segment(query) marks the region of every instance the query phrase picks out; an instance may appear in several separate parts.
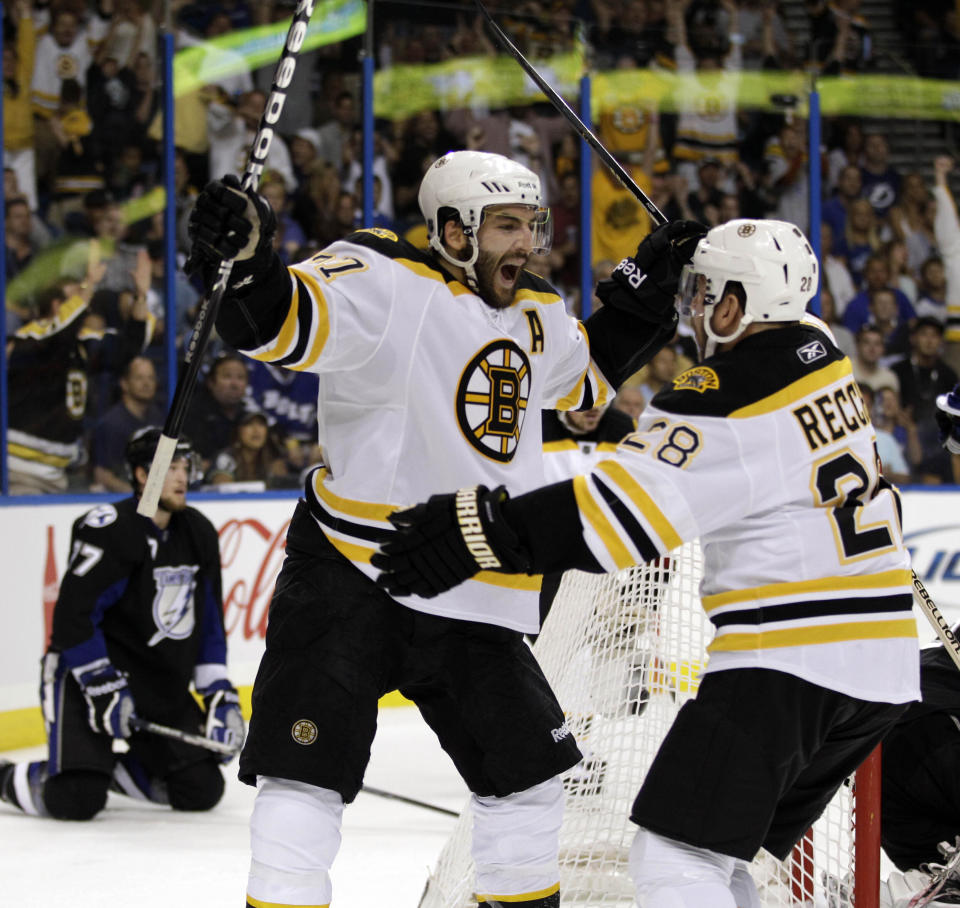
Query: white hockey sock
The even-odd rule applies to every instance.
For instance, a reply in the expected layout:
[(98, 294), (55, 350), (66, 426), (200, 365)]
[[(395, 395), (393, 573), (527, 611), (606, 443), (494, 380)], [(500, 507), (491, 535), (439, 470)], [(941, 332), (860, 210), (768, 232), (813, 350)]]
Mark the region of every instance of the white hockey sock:
[(340, 845), (343, 802), (339, 794), (330, 790), (299, 782), (269, 777), (260, 777), (250, 825), (252, 855), (247, 889), (248, 901), (253, 905), (328, 906), (332, 892), (329, 872)]
[(760, 898), (748, 864), (744, 861), (737, 859), (731, 880), (730, 887), (738, 908), (761, 908)]
[(645, 908), (738, 908), (730, 887), (736, 859), (664, 837), (640, 827), (630, 848), (629, 869), (636, 891), (638, 904)]
[(472, 850), (477, 872), (477, 893), (492, 901), (505, 897), (527, 896), (531, 899), (550, 895), (557, 890), (559, 879), (558, 850), (564, 799), (563, 786), (556, 777), (528, 789), (502, 798), (472, 796), (473, 824)]

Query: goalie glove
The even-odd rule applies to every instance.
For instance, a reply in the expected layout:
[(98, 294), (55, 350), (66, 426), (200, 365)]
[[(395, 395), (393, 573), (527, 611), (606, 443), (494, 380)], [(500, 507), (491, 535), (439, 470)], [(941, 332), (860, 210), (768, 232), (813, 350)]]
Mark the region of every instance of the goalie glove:
[(523, 573), (530, 567), (530, 556), (521, 544), (517, 534), (504, 519), (501, 505), (509, 498), (503, 485), (491, 491), (483, 486), (461, 489), (452, 494), (434, 495), (426, 502), (409, 509), (393, 513), (389, 518), (398, 531), (371, 557), (371, 563), (382, 571), (376, 583), (392, 596), (416, 595), (431, 598), (456, 586), (483, 570)]
[(625, 258), (620, 262), (610, 277), (597, 283), (596, 294), (604, 304), (666, 329), (675, 327), (678, 317), (675, 304), (675, 299), (682, 270), (690, 261), (698, 243), (708, 230), (705, 226), (695, 221), (677, 220), (658, 227), (641, 241), (634, 256)]
[[(268, 202), (255, 191), (241, 189), (240, 179), (233, 175), (225, 175), (223, 179), (209, 182), (197, 198), (188, 222), (188, 233), (191, 240), (191, 248), (185, 267), (187, 274), (199, 273), (208, 289), (213, 283), (222, 261), (233, 260), (235, 276), (242, 279), (266, 269), (273, 251), (273, 239), (277, 229), (277, 218)], [(235, 287), (240, 281), (233, 281), (231, 287)]]
[(117, 669), (106, 657), (72, 669), (72, 673), (79, 685), (87, 706), (89, 724), (94, 732), (109, 735), (114, 738), (128, 738), (132, 731), (130, 721), (136, 714), (134, 701), (128, 685), (128, 674)]
[[(233, 748), (235, 754), (242, 748), (246, 729), (239, 703), (238, 692), (228, 680), (220, 678), (198, 692), (203, 699), (206, 715), (203, 732), (206, 738)], [(229, 762), (234, 755), (223, 756), (222, 762)]]
[(950, 393), (939, 395), (936, 399), (936, 407), (935, 416), (939, 432), (940, 445), (953, 454), (960, 454), (960, 385), (956, 385)]

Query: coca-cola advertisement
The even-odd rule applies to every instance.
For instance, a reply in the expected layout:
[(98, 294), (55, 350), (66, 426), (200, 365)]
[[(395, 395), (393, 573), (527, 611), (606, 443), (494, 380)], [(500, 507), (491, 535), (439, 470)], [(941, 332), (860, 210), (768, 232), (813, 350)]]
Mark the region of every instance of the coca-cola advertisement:
[[(0, 637), (0, 711), (37, 706), (38, 663), (49, 638), (53, 610), (62, 573), (66, 569), (72, 522), (92, 505), (13, 506), (0, 508), (0, 529), (4, 538), (22, 541), (15, 556), (8, 548), (4, 573), (8, 595), (3, 611), (4, 629)], [(240, 686), (252, 683), (263, 649), (269, 604), (283, 558), (286, 532), (296, 502), (290, 497), (190, 501), (212, 521), (219, 533), (223, 581), (224, 618), (228, 637), (228, 663), (232, 679)]]

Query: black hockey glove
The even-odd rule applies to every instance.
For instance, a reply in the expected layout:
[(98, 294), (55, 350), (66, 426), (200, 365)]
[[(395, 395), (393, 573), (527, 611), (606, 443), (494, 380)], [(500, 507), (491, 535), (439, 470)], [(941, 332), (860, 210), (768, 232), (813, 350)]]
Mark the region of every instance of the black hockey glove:
[[(276, 216), (267, 200), (252, 190), (242, 191), (239, 179), (233, 175), (225, 175), (222, 180), (209, 182), (197, 199), (188, 221), (188, 232), (192, 245), (185, 269), (189, 275), (199, 271), (206, 287), (212, 286), (221, 261), (234, 260), (234, 270), (240, 278), (266, 269), (272, 252), (272, 245), (277, 226)], [(231, 285), (235, 283), (231, 274)]]
[(641, 241), (634, 256), (623, 259), (610, 277), (597, 283), (596, 294), (604, 304), (664, 328), (673, 329), (678, 318), (674, 302), (682, 269), (690, 262), (699, 240), (707, 233), (707, 227), (695, 221), (677, 220), (658, 227)]
[(517, 534), (504, 519), (501, 506), (508, 496), (503, 485), (491, 491), (483, 486), (461, 489), (452, 494), (434, 495), (427, 502), (391, 515), (389, 520), (398, 529), (371, 559), (371, 563), (382, 571), (376, 583), (393, 596), (417, 595), (431, 598), (456, 586), (483, 570), (523, 573), (529, 569), (530, 559)]
[(89, 725), (94, 732), (106, 734), (116, 738), (128, 738), (132, 732), (130, 720), (136, 715), (134, 701), (128, 685), (127, 674), (118, 670), (106, 657), (88, 664), (74, 668), (72, 672), (80, 687), (87, 705)]
[(197, 693), (203, 698), (206, 715), (204, 730), (205, 737), (213, 741), (224, 744), (234, 749), (234, 755), (224, 755), (221, 762), (229, 762), (242, 747), (245, 735), (245, 725), (239, 703), (238, 693), (234, 686), (226, 679), (219, 679)]
[(960, 454), (960, 383), (953, 390), (946, 394), (939, 395), (936, 399), (936, 407), (935, 416), (939, 432), (940, 445), (953, 454)]

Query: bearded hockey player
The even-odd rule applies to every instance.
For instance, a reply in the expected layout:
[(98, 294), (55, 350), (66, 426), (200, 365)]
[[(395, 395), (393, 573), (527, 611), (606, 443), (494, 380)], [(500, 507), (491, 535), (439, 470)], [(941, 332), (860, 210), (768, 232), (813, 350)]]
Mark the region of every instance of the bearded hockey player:
[[(41, 702), (49, 746), (48, 760), (0, 766), (0, 798), (29, 814), (68, 820), (89, 820), (105, 807), (108, 789), (182, 810), (211, 810), (225, 791), (219, 755), (178, 741), (132, 731), (131, 720), (135, 715), (194, 734), (200, 731), (212, 740), (240, 748), (245, 730), (236, 691), (227, 678), (218, 538), (212, 523), (185, 502), (193, 455), (190, 444), (181, 439), (165, 480), (156, 517), (152, 520), (137, 514), (136, 505), (160, 436), (159, 428), (149, 427), (134, 432), (125, 450), (130, 479), (137, 494), (117, 504), (98, 505), (73, 524), (69, 560), (54, 609), (51, 641), (42, 663)], [(115, 753), (114, 742), (125, 738), (129, 749)], [(191, 681), (205, 708), (201, 709), (190, 690)]]
[(919, 660), (909, 557), (901, 535), (897, 492), (879, 475), (873, 430), (847, 361), (822, 324), (805, 316), (806, 305), (817, 289), (819, 265), (805, 236), (792, 223), (764, 220), (736, 220), (714, 228), (700, 242), (681, 280), (678, 305), (691, 320), (702, 361), (656, 395), (639, 420), (638, 430), (587, 474), (513, 498), (505, 488), (465, 488), (391, 517), (400, 531), (371, 561), (384, 572), (377, 582), (394, 596), (441, 596), (479, 570), (477, 552), (500, 563), (505, 579), (571, 568), (610, 572), (662, 556), (686, 540), (700, 539), (705, 561), (702, 604), (716, 629), (696, 698), (681, 708), (633, 804), (631, 819), (639, 826), (629, 860), (639, 903), (649, 908), (758, 906), (759, 898), (745, 866), (762, 847), (783, 860), (850, 774), (919, 694)]
[[(604, 404), (620, 381), (640, 367), (674, 332), (673, 291), (703, 227), (685, 221), (665, 226), (644, 240), (619, 277), (598, 289), (606, 305), (583, 326), (567, 315), (563, 300), (548, 283), (523, 268), (532, 254), (549, 248), (550, 223), (535, 173), (499, 155), (465, 151), (446, 154), (429, 167), (418, 194), (431, 249), (425, 254), (385, 229), (361, 230), (301, 263), (285, 268), (270, 247), (275, 223), (268, 205), (230, 178), (207, 185), (191, 218), (192, 260), (211, 282), (220, 259), (236, 258), (217, 324), (219, 335), (253, 359), (319, 375), (318, 420), (325, 465), (311, 473), (291, 523), (254, 694), (254, 717), (241, 759), (240, 777), (258, 788), (251, 824), (252, 858), (247, 894), (249, 906), (328, 905), (331, 895), (329, 872), (339, 845), (342, 810), (359, 792), (375, 731), (378, 697), (396, 688), (414, 701), (472, 791), (478, 902), (544, 908), (559, 905), (558, 835), (563, 799), (559, 775), (581, 757), (555, 698), (522, 638), (538, 629), (539, 577), (509, 577), (485, 569), (462, 588), (436, 598), (392, 597), (376, 587), (370, 558), (391, 530), (390, 515), (436, 489), (486, 482), (520, 493), (543, 482), (540, 411), (545, 408), (585, 409)], [(477, 548), (477, 556), (491, 568), (500, 564)]]

